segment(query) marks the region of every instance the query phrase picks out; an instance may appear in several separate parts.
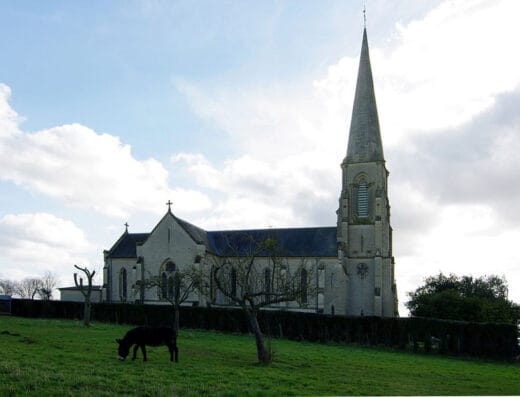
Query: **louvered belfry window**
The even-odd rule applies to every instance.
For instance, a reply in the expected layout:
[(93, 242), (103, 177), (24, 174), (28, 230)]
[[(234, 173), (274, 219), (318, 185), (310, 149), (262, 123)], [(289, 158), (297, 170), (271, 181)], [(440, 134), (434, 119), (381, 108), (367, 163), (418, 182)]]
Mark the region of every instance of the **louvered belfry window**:
[(367, 182), (363, 180), (359, 183), (357, 195), (357, 215), (360, 217), (368, 217), (368, 199)]

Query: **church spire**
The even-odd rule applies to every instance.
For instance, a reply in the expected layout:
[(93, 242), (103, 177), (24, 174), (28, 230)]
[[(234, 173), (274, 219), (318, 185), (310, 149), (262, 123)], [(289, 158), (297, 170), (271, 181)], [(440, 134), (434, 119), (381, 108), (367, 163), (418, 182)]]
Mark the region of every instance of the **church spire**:
[(356, 163), (378, 161), (384, 161), (383, 151), (378, 116), (370, 61), (366, 28), (363, 29), (363, 37), (356, 88), (352, 114), (347, 152), (346, 163)]

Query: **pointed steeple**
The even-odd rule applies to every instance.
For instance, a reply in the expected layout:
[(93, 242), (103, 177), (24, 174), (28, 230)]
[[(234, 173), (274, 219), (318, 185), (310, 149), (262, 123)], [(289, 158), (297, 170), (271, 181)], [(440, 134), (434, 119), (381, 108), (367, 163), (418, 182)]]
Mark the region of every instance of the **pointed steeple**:
[(366, 28), (363, 30), (363, 37), (357, 81), (352, 114), (347, 152), (346, 163), (355, 163), (379, 161), (384, 161), (383, 151), (378, 116), (370, 61)]

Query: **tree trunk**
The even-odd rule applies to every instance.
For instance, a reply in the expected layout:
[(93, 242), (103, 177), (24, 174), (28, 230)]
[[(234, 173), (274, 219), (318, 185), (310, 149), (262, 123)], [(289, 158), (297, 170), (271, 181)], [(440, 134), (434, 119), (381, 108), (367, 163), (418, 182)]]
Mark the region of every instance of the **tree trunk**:
[(256, 312), (252, 311), (247, 311), (252, 331), (255, 337), (257, 350), (258, 360), (260, 363), (265, 364), (269, 362), (269, 359), (266, 353), (264, 344), (263, 340), (263, 336), (260, 327), (258, 323), (257, 316)]
[(84, 316), (83, 321), (85, 326), (89, 326), (90, 324), (90, 318), (91, 306), (89, 297), (85, 297), (84, 308)]
[(180, 314), (179, 306), (177, 305), (175, 305), (174, 310), (174, 322), (173, 327), (176, 333), (178, 333), (179, 328)]

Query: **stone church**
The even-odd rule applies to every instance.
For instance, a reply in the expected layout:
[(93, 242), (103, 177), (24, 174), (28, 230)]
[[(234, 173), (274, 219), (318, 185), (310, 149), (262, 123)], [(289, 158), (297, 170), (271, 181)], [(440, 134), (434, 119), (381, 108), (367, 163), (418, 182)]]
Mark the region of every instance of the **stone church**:
[[(129, 233), (127, 229), (109, 250), (104, 251), (103, 300), (109, 302), (128, 302), (161, 303), (161, 288), (150, 288), (137, 291), (132, 286), (150, 275), (154, 275), (166, 285), (175, 272), (189, 266), (204, 266), (213, 261), (226, 257), (226, 241), (245, 234), (258, 241), (273, 237), (289, 267), (304, 263), (299, 280), (313, 287), (300, 301), (273, 305), (274, 309), (302, 310), (336, 315), (393, 317), (398, 315), (389, 203), (388, 196), (388, 172), (385, 165), (372, 76), (366, 30), (364, 31), (346, 156), (341, 164), (342, 177), (336, 226), (319, 227), (218, 231), (207, 231), (175, 216), (168, 201), (168, 210), (150, 233)], [(209, 302), (207, 296), (194, 291), (184, 304), (203, 305), (227, 305), (230, 301), (217, 294)], [(258, 267), (268, 266), (268, 258), (259, 256)]]

